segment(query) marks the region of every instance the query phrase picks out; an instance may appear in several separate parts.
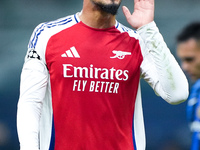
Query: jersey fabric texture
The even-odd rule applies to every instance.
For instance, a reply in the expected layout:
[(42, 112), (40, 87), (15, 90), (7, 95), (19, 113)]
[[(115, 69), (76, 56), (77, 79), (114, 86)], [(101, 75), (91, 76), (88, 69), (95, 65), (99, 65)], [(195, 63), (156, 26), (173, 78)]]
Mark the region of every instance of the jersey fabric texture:
[[(52, 96), (52, 101), (56, 143), (55, 144), (55, 149), (95, 149), (98, 144), (98, 149), (111, 149), (115, 150), (124, 148), (125, 149), (132, 149), (133, 145), (133, 136), (132, 134), (134, 109), (140, 75), (140, 65), (143, 60), (138, 40), (131, 38), (126, 32), (121, 35), (121, 32), (114, 27), (102, 30), (98, 29), (93, 29), (80, 22), (52, 36), (49, 40), (46, 49), (46, 61), (50, 76)], [(118, 58), (109, 58), (113, 56), (113, 51), (119, 52), (123, 51), (132, 54), (127, 56), (122, 59)], [(72, 46), (78, 55), (73, 55)], [(72, 56), (67, 52), (71, 47)], [(67, 57), (62, 57), (63, 53), (67, 55)]]
[(193, 133), (192, 138), (191, 150), (196, 150), (200, 149), (200, 80), (197, 80), (194, 85), (193, 85), (191, 89), (190, 94), (187, 105), (187, 118), (190, 124), (190, 128)]
[[(36, 27), (31, 37), (21, 76), (20, 97), (18, 105), (17, 124), (21, 150), (61, 150), (65, 149), (76, 150), (101, 150), (105, 149), (114, 150), (144, 150), (146, 146), (142, 108), (140, 86), (139, 82), (141, 77), (145, 79), (158, 94), (169, 103), (175, 103), (187, 97), (187, 81), (180, 68), (164, 42), (154, 22), (138, 30), (139, 34), (116, 21), (116, 26), (105, 29), (97, 29), (89, 27), (80, 21), (77, 13), (51, 22), (41, 24)], [(185, 91), (185, 95), (178, 93)], [(147, 39), (143, 41), (142, 37)], [(158, 77), (158, 72), (161, 72)]]

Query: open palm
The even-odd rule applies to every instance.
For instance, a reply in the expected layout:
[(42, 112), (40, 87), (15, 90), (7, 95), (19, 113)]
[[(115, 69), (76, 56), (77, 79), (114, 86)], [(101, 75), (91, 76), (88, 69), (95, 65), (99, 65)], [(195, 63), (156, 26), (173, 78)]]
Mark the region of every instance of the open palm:
[(153, 21), (154, 19), (154, 0), (134, 0), (134, 12), (131, 14), (128, 8), (125, 6), (122, 7), (123, 11), (124, 14), (128, 22), (133, 28), (137, 29), (144, 25), (149, 23)]

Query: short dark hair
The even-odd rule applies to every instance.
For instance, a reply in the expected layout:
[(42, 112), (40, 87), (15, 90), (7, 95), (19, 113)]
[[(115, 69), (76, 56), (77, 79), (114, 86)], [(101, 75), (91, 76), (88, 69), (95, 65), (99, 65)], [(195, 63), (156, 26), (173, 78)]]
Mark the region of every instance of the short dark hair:
[(193, 38), (197, 40), (198, 41), (200, 41), (200, 22), (194, 22), (189, 24), (184, 28), (183, 29), (178, 35), (176, 41), (177, 39), (177, 43), (184, 42), (190, 39), (191, 38)]

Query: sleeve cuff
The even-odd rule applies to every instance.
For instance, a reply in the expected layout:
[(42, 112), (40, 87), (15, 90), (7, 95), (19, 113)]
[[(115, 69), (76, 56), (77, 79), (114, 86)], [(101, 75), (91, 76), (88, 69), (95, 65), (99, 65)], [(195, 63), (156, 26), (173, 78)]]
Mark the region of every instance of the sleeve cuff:
[(137, 31), (143, 40), (144, 39), (147, 37), (149, 36), (147, 35), (157, 32), (159, 32), (159, 30), (155, 22), (153, 21), (137, 29)]
[(143, 32), (143, 30), (148, 30), (146, 29), (157, 27), (155, 22), (153, 21), (149, 23), (145, 25), (144, 25), (137, 29), (138, 32)]

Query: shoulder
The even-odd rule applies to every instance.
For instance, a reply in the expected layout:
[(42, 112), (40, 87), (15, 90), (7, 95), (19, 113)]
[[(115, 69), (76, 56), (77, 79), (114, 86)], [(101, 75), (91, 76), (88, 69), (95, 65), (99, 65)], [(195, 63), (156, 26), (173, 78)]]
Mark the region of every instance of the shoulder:
[(126, 26), (118, 22), (116, 24), (116, 28), (122, 33), (127, 32), (128, 33), (130, 37), (132, 37), (136, 39), (139, 39), (139, 35), (137, 31)]
[(71, 15), (57, 19), (53, 21), (45, 22), (41, 23), (38, 25), (37, 25), (32, 34), (28, 47), (31, 48), (35, 48), (36, 45), (39, 39), (39, 37), (43, 37), (42, 39), (48, 38), (57, 33), (63, 30), (72, 26), (77, 23), (78, 23), (78, 21), (76, 15), (76, 14), (72, 15)]
[(135, 41), (137, 41), (140, 47), (141, 52), (143, 56), (143, 58), (147, 55), (148, 55), (147, 51), (145, 51), (145, 48), (144, 43), (138, 31), (130, 28), (118, 22), (116, 24), (116, 28), (122, 33), (127, 33), (130, 38), (134, 38)]

